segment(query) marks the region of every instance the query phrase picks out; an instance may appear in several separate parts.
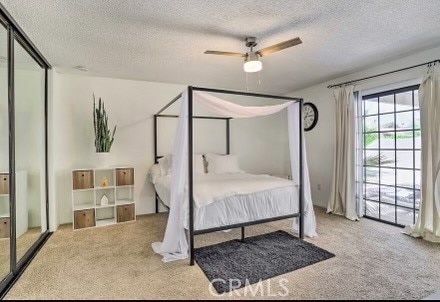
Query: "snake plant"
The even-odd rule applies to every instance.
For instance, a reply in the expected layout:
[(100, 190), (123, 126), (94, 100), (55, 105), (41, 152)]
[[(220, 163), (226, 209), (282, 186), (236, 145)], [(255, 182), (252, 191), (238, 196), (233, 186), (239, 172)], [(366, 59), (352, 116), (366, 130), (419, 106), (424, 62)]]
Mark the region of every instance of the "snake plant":
[(108, 126), (108, 116), (106, 112), (104, 102), (99, 97), (98, 107), (96, 107), (95, 95), (93, 95), (93, 117), (95, 137), (95, 144), (96, 152), (110, 152), (111, 147), (114, 141), (114, 137), (116, 130), (117, 126), (115, 126), (111, 133)]

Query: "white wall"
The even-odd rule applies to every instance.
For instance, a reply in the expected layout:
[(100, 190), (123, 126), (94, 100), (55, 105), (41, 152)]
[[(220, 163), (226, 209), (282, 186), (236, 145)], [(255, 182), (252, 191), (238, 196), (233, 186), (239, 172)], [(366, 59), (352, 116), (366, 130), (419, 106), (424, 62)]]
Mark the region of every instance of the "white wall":
[[(186, 87), (181, 85), (93, 77), (53, 73), (53, 102), (49, 108), (52, 117), (49, 122), (51, 131), (51, 168), (54, 180), (50, 183), (55, 187), (54, 195), (60, 224), (71, 222), (72, 218), (71, 199), (71, 169), (94, 167), (94, 142), (92, 116), (92, 94), (102, 97), (105, 103), (110, 125), (119, 125), (111, 152), (111, 164), (135, 166), (136, 172), (135, 196), (138, 214), (153, 213), (155, 208), (154, 190), (147, 180), (147, 171), (154, 162), (153, 127), (153, 115)], [(279, 175), (285, 175), (285, 161), (287, 154), (287, 124), (285, 113), (269, 117), (231, 122), (231, 151), (240, 154), (242, 166), (247, 171), (257, 173), (271, 173)], [(208, 152), (225, 153), (225, 123), (221, 121), (204, 121), (196, 120), (194, 124), (196, 152)], [(159, 155), (171, 153), (177, 119), (159, 119)], [(229, 100), (243, 104), (251, 104), (249, 99), (229, 96)], [(176, 104), (165, 113), (176, 113), (180, 104)], [(276, 100), (260, 100), (259, 104), (274, 104)], [(194, 108), (196, 114), (204, 113), (198, 108)]]
[[(317, 126), (311, 131), (306, 133), (307, 150), (313, 198), (315, 204), (326, 208), (330, 192), (332, 177), (335, 117), (335, 109), (332, 91), (326, 87), (330, 84), (334, 84), (394, 70), (423, 63), (431, 60), (440, 59), (440, 47), (414, 54), (410, 56), (389, 62), (343, 77), (290, 93), (289, 95), (303, 97), (306, 101), (314, 103), (317, 107), (319, 112), (319, 120)], [(356, 90), (360, 90), (363, 93), (371, 93), (419, 83), (426, 72), (426, 67), (422, 67), (362, 82), (356, 86)]]
[(134, 166), (136, 183), (135, 190), (137, 213), (151, 213), (154, 209), (154, 193), (151, 187), (147, 185), (146, 177), (148, 168), (153, 164), (153, 114), (182, 90), (185, 88), (181, 85), (177, 85), (113, 79), (61, 74), (54, 72), (53, 81), (54, 89), (52, 114), (53, 134), (52, 132), (53, 147), (52, 162), (55, 181), (55, 196), (60, 224), (72, 221), (71, 196), (71, 169), (95, 167), (94, 139), (92, 113), (92, 94), (102, 98), (105, 103), (110, 125), (117, 124), (118, 128), (115, 137), (115, 141), (111, 151), (110, 164)]

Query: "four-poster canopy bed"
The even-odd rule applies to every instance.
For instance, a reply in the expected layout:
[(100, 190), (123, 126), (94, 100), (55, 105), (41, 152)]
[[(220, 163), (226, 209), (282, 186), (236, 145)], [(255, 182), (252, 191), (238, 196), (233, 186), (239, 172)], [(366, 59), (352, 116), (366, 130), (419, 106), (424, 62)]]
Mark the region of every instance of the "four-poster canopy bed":
[[(179, 127), (174, 148), (172, 180), (169, 199), (176, 209), (170, 206), (170, 213), (163, 243), (153, 243), (153, 249), (158, 253), (164, 255), (164, 261), (186, 258), (189, 249), (190, 266), (194, 264), (194, 237), (197, 235), (236, 228), (241, 228), (241, 239), (245, 240), (245, 227), (258, 224), (291, 218), (297, 218), (298, 234), (300, 238), (304, 239), (304, 212), (305, 200), (308, 211), (308, 223), (309, 227), (308, 236), (316, 235), (313, 209), (311, 204), (310, 187), (306, 162), (302, 122), (302, 113), (303, 99), (292, 97), (233, 91), (189, 86), (186, 90), (174, 98), (154, 115), (154, 148), (155, 164), (164, 156), (158, 155), (158, 118), (179, 118)], [(200, 204), (194, 197), (194, 154), (193, 119), (216, 120), (225, 120), (226, 136), (226, 154), (230, 154), (230, 121), (234, 118), (243, 118), (269, 115), (288, 108), (289, 142), (291, 159), (292, 177), (296, 181), (289, 185), (292, 192), (298, 193), (294, 199), (289, 195), (292, 202), (297, 202), (298, 210), (292, 212), (292, 208), (288, 206), (289, 212), (282, 212), (282, 215), (259, 218), (252, 220), (215, 225), (203, 226), (198, 218), (195, 225), (194, 216), (200, 214), (199, 207), (195, 210), (195, 205)], [(267, 98), (286, 101), (286, 103), (273, 106), (247, 107), (236, 105), (212, 96), (211, 94), (222, 94), (246, 96), (260, 98)], [(193, 110), (195, 101), (202, 102), (209, 110), (224, 116), (194, 115)], [(164, 114), (163, 111), (182, 98), (181, 111), (179, 115)], [(156, 185), (156, 212), (159, 212), (159, 199), (163, 202), (158, 193), (158, 188)], [(187, 222), (187, 233), (182, 222), (182, 213), (188, 217), (183, 217)], [(188, 203), (187, 208), (180, 208), (184, 198)], [(294, 128), (298, 128), (297, 132), (293, 133)], [(184, 155), (180, 160), (178, 155)], [(186, 238), (188, 238), (189, 246), (187, 245)], [(287, 196), (274, 194), (273, 196)], [(305, 198), (305, 189), (307, 190)]]

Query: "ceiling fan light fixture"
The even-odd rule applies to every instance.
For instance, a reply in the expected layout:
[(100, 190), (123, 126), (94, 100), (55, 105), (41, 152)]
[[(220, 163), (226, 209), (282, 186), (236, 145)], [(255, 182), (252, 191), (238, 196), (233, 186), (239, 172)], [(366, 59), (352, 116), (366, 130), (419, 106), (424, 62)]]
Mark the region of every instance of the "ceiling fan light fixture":
[(262, 62), (261, 62), (258, 54), (254, 53), (250, 53), (246, 56), (245, 61), (243, 67), (244, 71), (248, 73), (252, 73), (261, 71), (262, 69)]

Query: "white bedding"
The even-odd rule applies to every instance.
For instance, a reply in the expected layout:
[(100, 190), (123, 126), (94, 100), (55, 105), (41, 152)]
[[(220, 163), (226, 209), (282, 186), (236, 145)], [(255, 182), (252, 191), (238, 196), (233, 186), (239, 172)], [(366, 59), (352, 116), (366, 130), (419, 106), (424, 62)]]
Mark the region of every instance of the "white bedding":
[[(228, 225), (296, 213), (298, 210), (298, 192), (297, 188), (293, 186), (293, 182), (286, 179), (265, 175), (260, 175), (241, 173), (234, 174), (213, 174), (195, 175), (194, 182), (194, 196), (195, 206), (194, 211), (195, 215), (194, 224), (196, 230)], [(161, 200), (169, 207), (170, 199), (171, 176), (167, 175), (156, 179), (155, 188)], [(186, 219), (185, 226), (187, 229), (188, 204), (186, 199), (184, 208), (186, 212)]]

